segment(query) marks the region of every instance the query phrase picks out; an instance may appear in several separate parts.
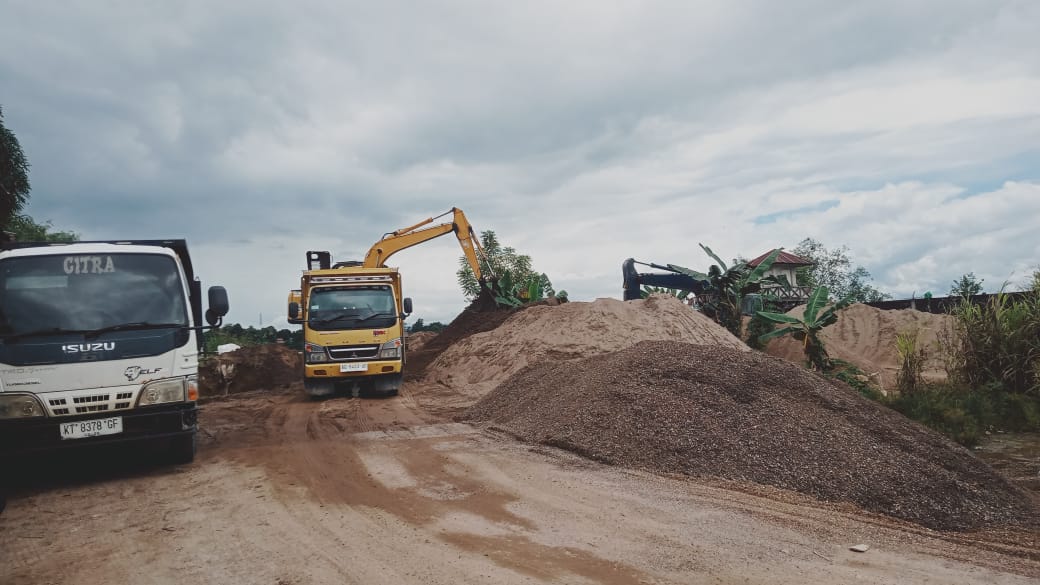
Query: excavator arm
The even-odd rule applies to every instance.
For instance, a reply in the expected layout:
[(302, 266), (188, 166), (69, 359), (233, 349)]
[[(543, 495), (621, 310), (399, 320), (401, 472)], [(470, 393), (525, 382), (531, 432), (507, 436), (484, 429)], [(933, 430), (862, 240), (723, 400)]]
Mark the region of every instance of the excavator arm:
[[(441, 236), (451, 232), (454, 232), (477, 281), (483, 281), (485, 276), (481, 267), (481, 260), (486, 260), (486, 256), (477, 236), (462, 210), (454, 208), (438, 216), (428, 218), (414, 225), (386, 234), (368, 250), (362, 265), (367, 268), (383, 267), (390, 256), (402, 250)], [(438, 219), (449, 214), (453, 215), (452, 222), (430, 225)], [(485, 262), (485, 266), (490, 266)]]
[[(623, 262), (622, 268), (623, 276), (623, 300), (637, 300), (641, 298), (641, 286), (652, 286), (689, 291), (698, 294), (705, 292), (710, 288), (710, 284), (702, 279), (698, 279), (678, 271), (671, 267), (652, 263), (645, 263), (629, 258)], [(661, 273), (646, 272), (641, 273), (636, 270), (635, 264), (640, 264), (667, 272)]]

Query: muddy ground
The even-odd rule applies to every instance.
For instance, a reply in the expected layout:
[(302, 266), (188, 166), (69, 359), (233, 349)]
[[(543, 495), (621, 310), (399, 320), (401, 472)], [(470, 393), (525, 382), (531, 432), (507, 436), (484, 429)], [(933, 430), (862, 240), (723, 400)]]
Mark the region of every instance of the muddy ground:
[[(320, 402), (308, 401), (298, 388), (237, 394), (202, 405), (200, 455), (193, 465), (166, 467), (126, 464), (120, 456), (81, 457), (56, 473), (37, 476), (17, 487), (0, 519), (0, 582), (4, 584), (215, 583), (229, 584), (398, 583), (1035, 583), (1040, 571), (1035, 532), (942, 533), (842, 506), (827, 505), (794, 493), (746, 484), (657, 475), (598, 464), (557, 449), (530, 445), (429, 412), (413, 398), (424, 390), (411, 381), (398, 397), (384, 400), (339, 398)], [(870, 544), (867, 553), (850, 552), (849, 545)]]
[[(627, 302), (611, 300), (491, 312), (467, 309), (441, 333), (411, 346), (405, 385), (397, 398), (308, 400), (301, 389), (299, 354), (280, 346), (257, 348), (203, 364), (199, 457), (192, 465), (155, 465), (153, 452), (95, 451), (53, 461), (27, 473), (4, 467), (5, 478), (17, 479), (7, 510), (0, 517), (0, 585), (63, 583), (365, 584), (380, 583), (1035, 583), (1040, 574), (1040, 550), (1034, 525), (1003, 516), (1014, 506), (973, 506), (969, 531), (932, 531), (917, 516), (882, 507), (867, 513), (855, 497), (828, 498), (813, 487), (818, 470), (796, 454), (842, 452), (841, 440), (863, 441), (843, 431), (865, 407), (841, 399), (842, 389), (826, 389), (825, 404), (846, 404), (792, 426), (809, 412), (790, 392), (753, 387), (754, 359), (769, 370), (754, 377), (795, 388), (786, 361), (752, 357), (735, 338), (672, 298)], [(625, 362), (636, 341), (660, 338), (662, 318), (669, 338), (712, 347), (730, 357), (697, 354), (698, 368), (675, 370)], [(655, 398), (647, 405), (634, 404), (636, 378), (644, 387), (643, 397), (681, 389), (694, 379), (707, 386), (680, 407), (718, 411), (704, 420)], [(523, 429), (581, 434), (586, 458), (548, 445), (514, 439)], [(686, 438), (690, 447), (731, 445), (706, 474), (690, 472), (683, 445), (665, 441)], [(497, 396), (502, 403), (488, 419), (523, 421), (507, 435), (485, 421), (470, 424), (478, 399)], [(855, 462), (884, 461), (876, 469), (914, 470), (898, 449), (860, 453)], [(870, 499), (899, 474), (871, 474), (869, 468), (853, 483)], [(765, 481), (753, 473), (756, 457), (790, 472), (793, 484)], [(659, 448), (631, 457), (607, 457), (592, 447), (621, 453), (629, 435)], [(973, 478), (954, 459), (943, 446), (927, 460), (961, 477)], [(820, 434), (831, 421), (837, 432), (809, 450), (779, 439)], [(987, 497), (941, 499), (985, 504), (1001, 481), (964, 483)], [(726, 411), (726, 394), (770, 393), (764, 409), (749, 399)], [(778, 413), (764, 434), (743, 427), (768, 412)], [(683, 460), (660, 466), (638, 464), (653, 453)], [(884, 439), (900, 426), (882, 417), (872, 424)], [(542, 360), (583, 359), (557, 371), (537, 364)], [(774, 437), (765, 452), (747, 442), (758, 435)], [(912, 493), (935, 492), (926, 472)], [(919, 499), (897, 494), (893, 502), (919, 508)], [(852, 473), (838, 456), (827, 469)], [(674, 356), (682, 352), (672, 346), (654, 351)], [(681, 413), (672, 431), (659, 427)], [(742, 473), (720, 473), (726, 461)], [(871, 547), (861, 554), (848, 548), (862, 543)]]

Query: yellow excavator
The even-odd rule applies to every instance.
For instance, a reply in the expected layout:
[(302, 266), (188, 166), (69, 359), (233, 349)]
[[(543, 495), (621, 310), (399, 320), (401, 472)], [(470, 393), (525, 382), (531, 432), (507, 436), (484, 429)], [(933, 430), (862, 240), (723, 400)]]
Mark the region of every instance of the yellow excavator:
[[(358, 396), (362, 392), (383, 395), (395, 395), (400, 387), (405, 359), (404, 320), (412, 311), (412, 299), (403, 297), (400, 276), (397, 268), (386, 267), (386, 261), (397, 252), (450, 233), (454, 233), (474, 274), (482, 288), (482, 295), (490, 296), (487, 258), (475, 231), (461, 209), (453, 208), (447, 212), (386, 234), (369, 249), (363, 261), (333, 262), (328, 251), (307, 251), (307, 268), (301, 276), (300, 288), (290, 291), (288, 302), (289, 323), (302, 324), (304, 331), (304, 382), (307, 393), (314, 398), (329, 396), (340, 390), (349, 390)], [(450, 214), (452, 221), (433, 225), (435, 221)]]

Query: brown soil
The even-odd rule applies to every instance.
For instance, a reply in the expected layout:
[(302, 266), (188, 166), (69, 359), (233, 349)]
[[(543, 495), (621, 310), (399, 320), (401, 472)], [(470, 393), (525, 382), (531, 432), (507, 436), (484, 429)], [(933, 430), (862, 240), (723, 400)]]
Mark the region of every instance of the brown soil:
[[(952, 316), (909, 310), (884, 310), (856, 303), (839, 312), (837, 322), (821, 331), (820, 337), (830, 357), (849, 362), (861, 369), (885, 391), (894, 389), (901, 361), (896, 346), (896, 337), (898, 333), (918, 331), (918, 347), (925, 350), (927, 356), (923, 376), (928, 380), (941, 380), (946, 378), (942, 363), (937, 356), (937, 337), (939, 332), (952, 324)], [(805, 356), (800, 343), (789, 337), (772, 340), (766, 348), (766, 353), (801, 364), (805, 363)], [(787, 314), (800, 318), (804, 312), (804, 305), (791, 310)]]
[(406, 334), (406, 350), (411, 351), (416, 351), (420, 349), (436, 336), (438, 333), (431, 331), (421, 331)]
[(447, 327), (419, 348), (407, 353), (407, 363), (404, 376), (405, 380), (419, 380), (424, 376), (428, 365), (455, 342), (470, 335), (496, 328), (516, 310), (511, 308), (498, 308), (488, 307), (486, 302), (481, 299), (477, 299), (457, 316)]
[(280, 344), (267, 344), (250, 347), (246, 347), (230, 352), (208, 357), (199, 364), (200, 398), (213, 398), (241, 392), (260, 390), (280, 390), (301, 383), (303, 367), (302, 358), (299, 352)]
[[(314, 402), (295, 392), (242, 393), (206, 404), (200, 413), (200, 454), (194, 465), (127, 468), (119, 456), (80, 455), (73, 464), (54, 468), (52, 481), (37, 481), (12, 493), (7, 510), (0, 514), (0, 581), (3, 585), (146, 583), (159, 585), (191, 583), (308, 585), (374, 583), (545, 585), (559, 583), (770, 585), (854, 583), (1034, 585), (1040, 573), (1036, 532), (938, 533), (895, 520), (818, 502), (800, 494), (733, 482), (672, 477), (601, 465), (557, 449), (521, 444), (461, 423), (422, 423), (429, 414), (415, 407), (407, 383), (398, 398), (386, 400), (340, 399)], [(868, 553), (850, 552), (850, 545), (869, 543)]]
[(1038, 525), (1038, 512), (1031, 498), (960, 446), (841, 385), (837, 385), (798, 366), (758, 353), (672, 342), (644, 342), (626, 350), (567, 363), (547, 362), (525, 369), (495, 389), (467, 412), (470, 420), (490, 422), (526, 440), (562, 447), (604, 462), (694, 476), (712, 476), (796, 490), (826, 501), (843, 501), (935, 529), (961, 530), (1002, 525)]

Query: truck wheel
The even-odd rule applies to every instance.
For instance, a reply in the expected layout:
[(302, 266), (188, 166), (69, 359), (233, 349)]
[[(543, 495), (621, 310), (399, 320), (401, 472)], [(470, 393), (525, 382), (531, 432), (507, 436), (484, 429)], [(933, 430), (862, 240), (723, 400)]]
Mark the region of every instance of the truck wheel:
[(376, 377), (372, 380), (370, 390), (372, 396), (389, 398), (398, 395), (399, 388), (402, 382), (402, 378), (401, 374), (390, 374)]
[(193, 462), (197, 451), (197, 433), (192, 433), (188, 435), (176, 437), (172, 440), (171, 451), (170, 455), (172, 460), (175, 464), (187, 464)]
[(308, 396), (313, 400), (318, 400), (334, 396), (336, 388), (333, 382), (322, 380), (317, 380), (305, 379), (304, 384), (305, 390)]

